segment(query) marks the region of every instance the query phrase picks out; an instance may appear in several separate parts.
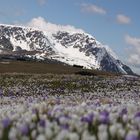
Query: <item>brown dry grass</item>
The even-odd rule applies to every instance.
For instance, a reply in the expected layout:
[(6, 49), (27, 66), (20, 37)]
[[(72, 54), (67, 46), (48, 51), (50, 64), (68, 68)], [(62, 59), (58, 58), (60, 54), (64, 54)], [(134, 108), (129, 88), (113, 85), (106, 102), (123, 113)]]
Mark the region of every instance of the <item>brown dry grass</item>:
[(50, 63), (50, 64), (43, 62), (24, 61), (11, 61), (8, 63), (0, 62), (0, 73), (29, 73), (44, 74), (48, 73), (59, 74), (74, 74), (81, 71), (85, 71), (91, 73), (89, 74), (94, 75), (111, 76), (116, 76), (116, 74), (112, 73), (102, 72), (104, 71), (92, 70), (83, 70), (82, 68), (78, 68), (62, 64)]

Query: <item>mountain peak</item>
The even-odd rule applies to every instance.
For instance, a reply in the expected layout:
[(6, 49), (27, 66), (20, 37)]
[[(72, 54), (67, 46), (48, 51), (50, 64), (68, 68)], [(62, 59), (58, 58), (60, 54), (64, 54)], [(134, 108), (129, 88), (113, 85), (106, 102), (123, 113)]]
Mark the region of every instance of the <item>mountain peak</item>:
[[(12, 54), (16, 52), (17, 55), (22, 55), (21, 54), (27, 57), (31, 57), (34, 59), (40, 59), (44, 60), (47, 58), (57, 60), (70, 65), (78, 65), (91, 69), (97, 69), (107, 71), (120, 73), (127, 74), (133, 73), (131, 69), (127, 66), (122, 63), (118, 58), (114, 56), (113, 52), (107, 46), (103, 45), (93, 37), (93, 36), (86, 33), (82, 30), (80, 29), (76, 29), (75, 27), (67, 25), (68, 26), (63, 26), (50, 23), (43, 21), (41, 23), (38, 23), (38, 20), (34, 19), (34, 21), (32, 21), (26, 25), (30, 27), (19, 26), (17, 25), (7, 25), (1, 24), (0, 27), (0, 53), (7, 52), (11, 54)], [(33, 53), (28, 53), (30, 52), (35, 52)]]

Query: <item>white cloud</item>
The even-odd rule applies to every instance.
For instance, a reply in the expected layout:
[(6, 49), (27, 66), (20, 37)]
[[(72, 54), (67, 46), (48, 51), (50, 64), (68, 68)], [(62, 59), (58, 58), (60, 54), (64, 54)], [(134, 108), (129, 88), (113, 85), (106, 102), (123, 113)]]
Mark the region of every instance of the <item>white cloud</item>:
[(38, 0), (36, 1), (40, 4), (38, 5), (42, 5), (41, 6), (46, 4), (47, 0)]
[(140, 50), (140, 38), (130, 37), (132, 36), (126, 35), (125, 38), (125, 42), (129, 45), (136, 47), (138, 47)]
[(133, 37), (128, 35), (125, 36), (125, 41), (130, 47), (128, 50), (128, 60), (127, 58), (128, 63), (132, 65), (132, 66), (139, 67), (140, 69), (140, 38)]
[(25, 25), (27, 26), (40, 29), (41, 30), (45, 30), (43, 29), (47, 28), (47, 22), (44, 18), (40, 17), (35, 18), (31, 19), (31, 21), (30, 21)]
[(47, 31), (47, 33), (52, 33), (52, 32), (54, 33), (60, 30), (63, 31), (68, 31), (72, 33), (76, 33), (77, 32), (81, 33), (85, 32), (81, 29), (78, 29), (73, 26), (69, 25), (57, 25), (49, 22), (45, 19), (42, 17), (38, 17), (36, 18), (30, 19), (32, 20), (27, 23), (26, 22), (26, 26), (33, 27), (31, 28), (36, 28), (43, 31)]
[(131, 22), (131, 18), (122, 14), (118, 14), (116, 18), (117, 22), (120, 24), (130, 24)]
[(101, 7), (98, 6), (93, 4), (89, 4), (83, 3), (81, 6), (83, 12), (91, 13), (95, 13), (103, 15), (107, 13), (106, 10)]

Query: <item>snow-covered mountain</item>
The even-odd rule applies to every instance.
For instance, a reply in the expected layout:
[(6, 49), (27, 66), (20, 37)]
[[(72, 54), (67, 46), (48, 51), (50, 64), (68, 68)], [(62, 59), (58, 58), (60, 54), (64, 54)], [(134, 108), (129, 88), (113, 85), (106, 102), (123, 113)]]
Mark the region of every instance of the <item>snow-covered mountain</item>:
[(25, 55), (26, 57), (30, 57), (38, 59), (45, 60), (46, 58), (55, 60), (71, 65), (78, 65), (91, 69), (97, 69), (111, 72), (115, 72), (127, 74), (133, 74), (132, 70), (127, 66), (125, 65), (116, 57), (114, 55), (105, 45), (103, 45), (99, 42), (92, 36), (86, 33), (82, 30), (69, 27), (54, 25), (56, 24), (48, 24), (48, 26), (45, 30), (41, 30), (29, 27), (25, 27), (12, 25), (2, 25), (1, 23), (0, 28), (0, 53), (3, 54), (7, 54)]

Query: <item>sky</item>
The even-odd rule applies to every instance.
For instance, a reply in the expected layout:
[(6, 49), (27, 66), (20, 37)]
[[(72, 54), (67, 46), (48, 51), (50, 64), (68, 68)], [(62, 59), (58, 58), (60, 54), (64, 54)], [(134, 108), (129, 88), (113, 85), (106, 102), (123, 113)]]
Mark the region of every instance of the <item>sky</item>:
[(44, 19), (45, 22), (48, 22), (63, 25), (71, 25), (77, 28), (81, 28), (86, 32), (92, 35), (99, 41), (103, 44), (108, 45), (116, 54), (120, 60), (129, 66), (136, 72), (140, 74), (140, 15), (140, 0), (0, 0), (1, 4), (0, 5), (0, 23), (5, 24), (18, 24), (27, 25), (27, 23), (31, 23), (35, 19), (39, 21), (40, 19)]

